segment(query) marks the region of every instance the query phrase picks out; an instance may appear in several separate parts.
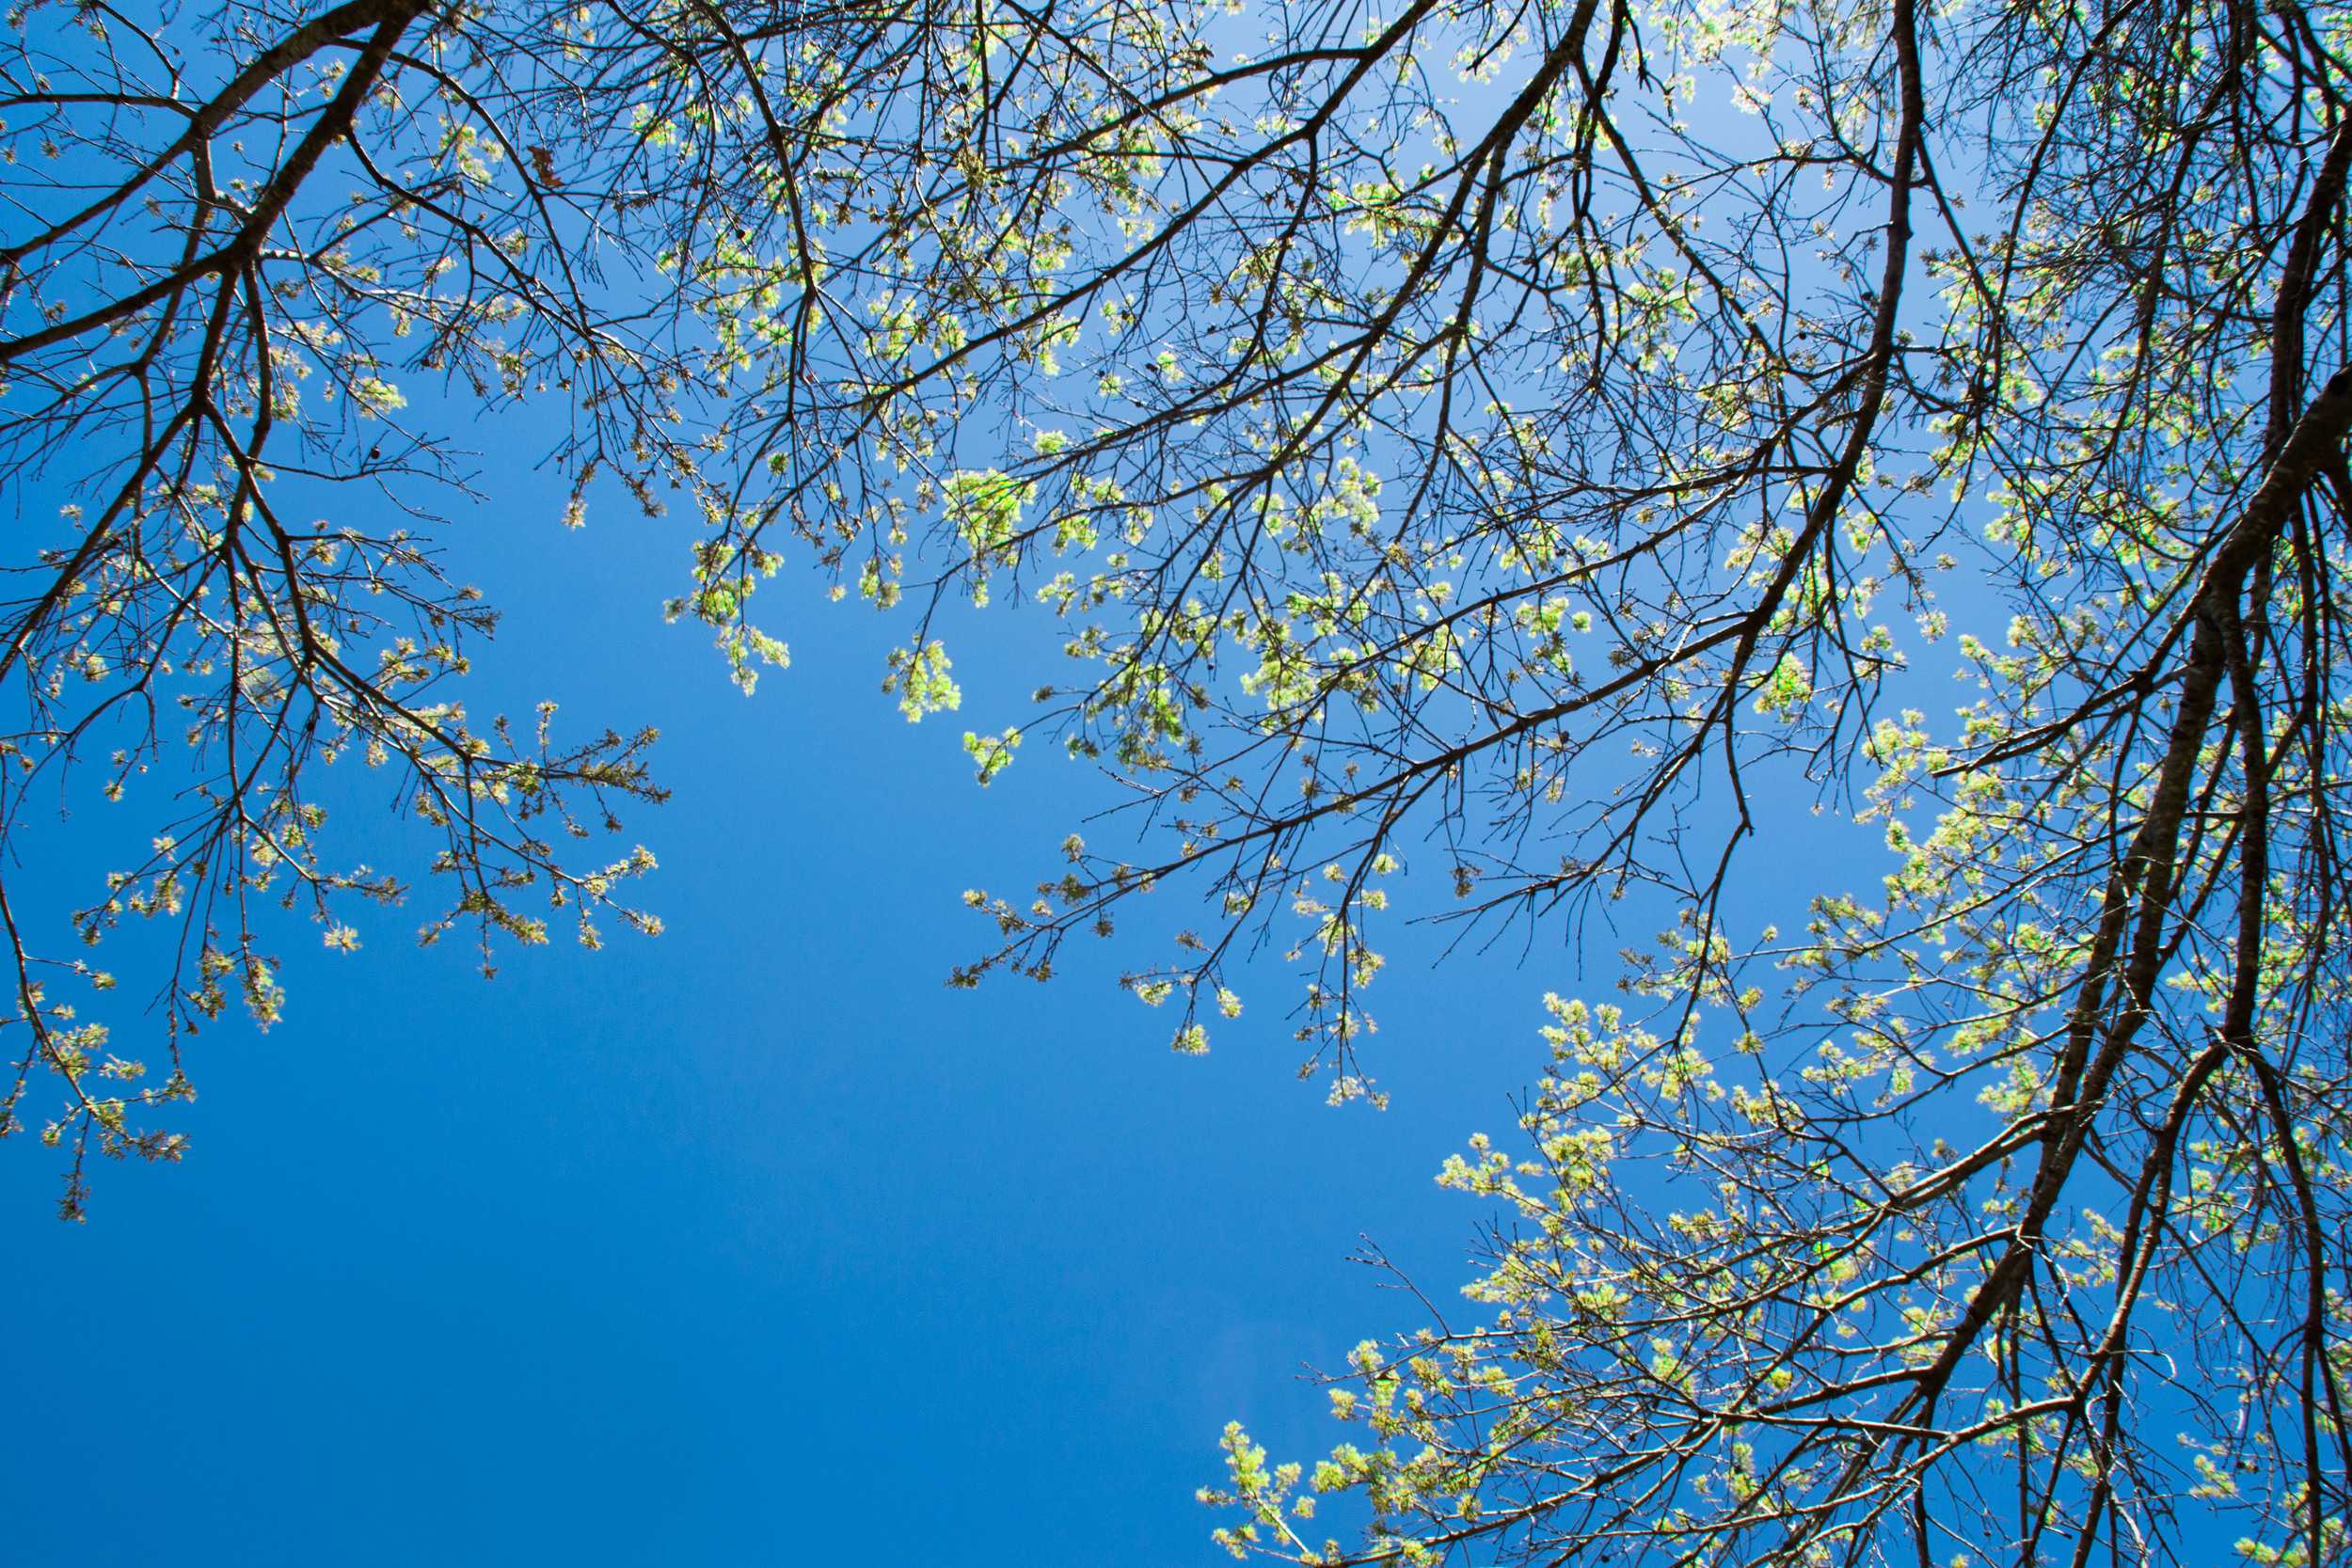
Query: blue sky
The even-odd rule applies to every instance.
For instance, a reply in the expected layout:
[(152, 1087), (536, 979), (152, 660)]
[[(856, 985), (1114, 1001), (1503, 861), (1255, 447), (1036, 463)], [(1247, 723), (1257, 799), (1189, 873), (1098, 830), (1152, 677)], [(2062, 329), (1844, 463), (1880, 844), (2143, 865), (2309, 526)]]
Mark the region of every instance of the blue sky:
[[(605, 504), (574, 534), (537, 476), (494, 470), (449, 535), (453, 565), (510, 612), (471, 699), (478, 710), (558, 696), (566, 724), (658, 722), (672, 803), (627, 824), (663, 862), (645, 892), (668, 934), (515, 956), (485, 984), (461, 944), (414, 951), (418, 904), (363, 925), (360, 953), (326, 953), (309, 926), (280, 927), (291, 1006), (277, 1030), (227, 1024), (194, 1042), (193, 1156), (179, 1168), (103, 1167), (87, 1226), (52, 1218), (56, 1160), (26, 1138), (0, 1147), (9, 1461), (0, 1471), (11, 1563), (731, 1563), (1177, 1564), (1220, 1560), (1191, 1489), (1218, 1476), (1217, 1432), (1236, 1416), (1285, 1457), (1338, 1438), (1299, 1369), (1419, 1319), (1347, 1257), (1369, 1232), (1441, 1300), (1462, 1280), (1477, 1207), (1435, 1189), (1435, 1166), (1472, 1129), (1504, 1130), (1510, 1092), (1540, 1069), (1539, 995), (1578, 985), (1555, 930), (1522, 963), (1518, 937), (1431, 972), (1427, 941), (1402, 941), (1378, 989), (1372, 1066), (1396, 1094), (1391, 1111), (1327, 1108), (1279, 1014), (1290, 983), (1267, 974), (1262, 1007), (1200, 1060), (1167, 1052), (1168, 1022), (1114, 986), (1127, 944), (1073, 949), (1056, 983), (942, 984), (985, 936), (961, 890), (1025, 885), (1100, 794), (1044, 745), (982, 792), (958, 740), (1019, 718), (1042, 614), (992, 615), (958, 652), (966, 709), (910, 727), (876, 688), (898, 620), (826, 603), (811, 577), (787, 575), (768, 590), (796, 662), (744, 700), (699, 632), (660, 624), (686, 531)], [(155, 831), (136, 794), (119, 808), (80, 800), (11, 882), (47, 918), (86, 898), (109, 851)], [(402, 831), (361, 795), (339, 820), (347, 847), (389, 851)], [(1596, 942), (1597, 987), (1645, 922)], [(139, 1040), (130, 1006), (115, 1010), (125, 1053)], [(1155, 896), (1170, 922), (1194, 911), (1174, 890)]]
[[(278, 927), (289, 1011), (267, 1035), (234, 1021), (193, 1042), (192, 1156), (178, 1168), (99, 1168), (88, 1225), (53, 1219), (57, 1161), (26, 1137), (0, 1147), (0, 1377), (14, 1414), (0, 1467), (0, 1561), (41, 1565), (340, 1565), (874, 1563), (1141, 1568), (1222, 1561), (1192, 1489), (1219, 1478), (1218, 1431), (1236, 1417), (1280, 1457), (1309, 1457), (1343, 1435), (1300, 1371), (1423, 1317), (1348, 1259), (1368, 1234), (1441, 1304), (1454, 1299), (1481, 1211), (1431, 1180), (1470, 1131), (1508, 1129), (1511, 1095), (1542, 1068), (1542, 993), (1605, 990), (1618, 946), (1645, 943), (1660, 912), (1629, 899), (1623, 928), (1590, 932), (1582, 974), (1557, 922), (1432, 966), (1437, 939), (1397, 933), (1370, 1007), (1383, 1028), (1364, 1052), (1392, 1107), (1328, 1109), (1281, 1017), (1296, 984), (1261, 963), (1250, 1013), (1197, 1060), (1166, 1050), (1171, 1025), (1114, 985), (1120, 966), (1161, 954), (1147, 942), (1073, 946), (1051, 986), (998, 979), (969, 994), (943, 982), (988, 942), (961, 890), (1015, 891), (1059, 867), (1055, 846), (1109, 796), (1041, 737), (989, 790), (976, 788), (960, 736), (1024, 720), (1055, 629), (1043, 612), (997, 610), (949, 628), (965, 707), (911, 727), (877, 687), (912, 619), (834, 605), (798, 569), (762, 591), (759, 620), (792, 643), (794, 663), (745, 701), (699, 629), (662, 626), (660, 599), (683, 587), (690, 522), (643, 519), (608, 488), (580, 533), (559, 528), (560, 487), (501, 456), (539, 451), (546, 412), (458, 428), (492, 452), (447, 536), (452, 569), (508, 614), (466, 697), (478, 717), (560, 700), (559, 735), (654, 722), (671, 804), (628, 819), (663, 865), (642, 891), (667, 935), (516, 954), (485, 984), (464, 942), (414, 950), (431, 892), (362, 924), (359, 953), (330, 954), (307, 924)], [(160, 827), (158, 798), (109, 807), (81, 794), (9, 880), (21, 914), (49, 928)], [(358, 775), (337, 817), (344, 853), (397, 865), (409, 838)], [(1785, 803), (1743, 864), (1763, 876), (1833, 844), (1870, 852)], [(1125, 936), (1196, 917), (1180, 886), (1121, 913)], [(110, 1011), (125, 1055), (154, 1049), (128, 999)], [(105, 960), (134, 980), (139, 932)], [(16, 525), (47, 526), (38, 496)]]
[[(997, 979), (973, 995), (943, 983), (989, 942), (961, 890), (1014, 891), (1058, 866), (1055, 845), (1109, 795), (1041, 738), (989, 790), (975, 788), (959, 736), (1023, 720), (1055, 629), (1040, 610), (950, 618), (964, 710), (910, 727), (877, 683), (912, 620), (832, 604), (800, 564), (762, 593), (759, 620), (792, 641), (795, 664), (745, 701), (699, 630), (661, 625), (660, 599), (682, 587), (691, 523), (639, 519), (608, 489), (580, 533), (559, 528), (560, 489), (504, 455), (544, 450), (547, 411), (458, 428), (493, 453), (448, 535), (452, 565), (509, 616), (468, 698), (478, 716), (561, 700), (561, 734), (654, 722), (672, 803), (627, 824), (663, 862), (642, 894), (668, 934), (517, 955), (485, 984), (464, 942), (414, 951), (430, 895), (363, 923), (358, 954), (333, 955), (299, 922), (277, 928), (290, 1008), (267, 1035), (234, 1021), (193, 1043), (190, 1161), (175, 1169), (101, 1167), (87, 1227), (52, 1217), (58, 1162), (26, 1138), (0, 1146), (0, 1378), (14, 1409), (0, 1475), (0, 1564), (348, 1565), (872, 1563), (1149, 1568), (1220, 1561), (1192, 1489), (1218, 1478), (1217, 1431), (1236, 1417), (1281, 1458), (1311, 1457), (1339, 1435), (1300, 1371), (1423, 1317), (1348, 1259), (1369, 1235), (1443, 1305), (1454, 1301), (1481, 1211), (1430, 1180), (1470, 1131), (1505, 1131), (1512, 1093), (1540, 1069), (1543, 992), (1606, 993), (1620, 945), (1644, 945), (1662, 912), (1636, 898), (1575, 951), (1556, 920), (1434, 967), (1436, 938), (1394, 934), (1365, 1056), (1393, 1108), (1327, 1109), (1280, 1012), (1295, 986), (1259, 964), (1251, 1013), (1197, 1061), (1167, 1051), (1170, 1023), (1115, 987), (1120, 965), (1165, 950), (1134, 941), (1066, 952), (1053, 986)], [(1785, 779), (1765, 788), (1733, 920), (1788, 919), (1812, 891), (1875, 880), (1879, 837), (1810, 816)], [(82, 793), (8, 877), (19, 912), (50, 933), (161, 825), (159, 798), (110, 808)], [(401, 865), (411, 836), (353, 776), (338, 815), (342, 852)], [(1182, 885), (1120, 914), (1127, 937), (1195, 915)], [(124, 1054), (156, 1053), (128, 1003), (111, 1010)], [(32, 537), (56, 499), (31, 496), (12, 523)], [(109, 961), (138, 987), (137, 931)], [(1963, 581), (1944, 588), (1963, 611), (1989, 596)]]

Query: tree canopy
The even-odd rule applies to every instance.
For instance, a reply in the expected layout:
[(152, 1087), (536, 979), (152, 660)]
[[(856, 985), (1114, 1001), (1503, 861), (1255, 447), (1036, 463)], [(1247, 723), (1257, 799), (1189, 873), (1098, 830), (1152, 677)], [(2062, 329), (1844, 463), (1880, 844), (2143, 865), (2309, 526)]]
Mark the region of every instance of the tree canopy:
[[(1511, 1139), (1474, 1141), (1442, 1177), (1498, 1212), (1470, 1308), (1356, 1354), (1330, 1395), (1360, 1439), (1293, 1465), (1228, 1433), (1230, 1547), (1308, 1561), (2205, 1561), (2224, 1539), (2261, 1563), (2340, 1556), (2348, 1499), (2346, 913), (2335, 813), (2346, 778), (2352, 340), (2346, 245), (2352, 10), (2295, 0), (1603, 0), (1245, 6), (660, 0), (650, 5), (233, 0), (208, 11), (24, 5), (5, 42), (0, 449), (26, 531), (8, 562), (4, 837), (29, 832), (34, 790), (131, 794), (159, 815), (153, 858), (107, 874), (78, 936), (151, 914), (185, 933), (152, 990), (169, 1070), (145, 1087), (80, 992), (112, 978), (7, 916), (18, 998), (6, 1124), (46, 1118), (78, 1213), (89, 1151), (171, 1157), (184, 1038), (231, 1006), (274, 1016), (279, 904), (348, 941), (347, 907), (403, 896), (402, 877), (350, 861), (316, 797), (339, 758), (386, 769), (440, 841), (426, 934), (534, 943), (563, 919), (591, 946), (651, 856), (601, 842), (656, 785), (644, 732), (474, 719), (457, 692), (490, 607), (443, 570), (431, 514), (463, 504), (460, 415), (556, 399), (575, 515), (605, 488), (677, 515), (686, 561), (670, 613), (706, 626), (739, 683), (786, 658), (753, 594), (796, 562), (902, 622), (883, 686), (913, 720), (960, 706), (941, 610), (1017, 596), (1057, 617), (1067, 658), (964, 740), (980, 782), (1048, 742), (1096, 766), (1132, 832), (1077, 839), (1033, 890), (966, 895), (992, 926), (961, 979), (1051, 973), (1060, 945), (1156, 886), (1201, 900), (1201, 920), (1129, 976), (1189, 1052), (1244, 1008), (1242, 956), (1268, 944), (1305, 977), (1292, 1027), (1336, 1098), (1377, 1097), (1365, 1002), (1390, 920), (1598, 934), (1613, 900), (1667, 915), (1605, 996), (1548, 1001), (1551, 1059)], [(1884, 858), (1811, 867), (1790, 911), (1783, 815), (1810, 801), (1875, 826)]]

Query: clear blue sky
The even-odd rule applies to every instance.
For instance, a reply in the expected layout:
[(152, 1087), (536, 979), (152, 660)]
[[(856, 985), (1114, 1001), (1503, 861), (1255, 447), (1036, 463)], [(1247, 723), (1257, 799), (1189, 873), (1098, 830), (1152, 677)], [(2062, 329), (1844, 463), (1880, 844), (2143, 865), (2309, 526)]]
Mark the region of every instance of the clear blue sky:
[[(1300, 1370), (1422, 1318), (1347, 1258), (1368, 1233), (1441, 1304), (1453, 1301), (1482, 1211), (1430, 1180), (1469, 1132), (1507, 1130), (1512, 1094), (1541, 1068), (1539, 996), (1608, 990), (1618, 946), (1645, 944), (1661, 912), (1629, 899), (1622, 929), (1589, 932), (1582, 972), (1556, 925), (1431, 967), (1435, 940), (1399, 937), (1371, 1004), (1383, 1030), (1365, 1049), (1393, 1108), (1333, 1110), (1295, 1075), (1285, 978), (1261, 972), (1250, 1016), (1201, 1060), (1167, 1052), (1170, 1023), (1113, 986), (1119, 968), (1153, 949), (1073, 947), (1053, 986), (999, 980), (971, 994), (942, 983), (987, 940), (961, 890), (1014, 891), (1057, 868), (1056, 843), (1109, 797), (1041, 738), (987, 792), (974, 787), (959, 736), (1022, 720), (1052, 627), (1039, 611), (993, 613), (950, 638), (966, 708), (911, 727), (877, 689), (885, 647), (907, 634), (793, 570), (763, 592), (761, 622), (792, 641), (795, 664), (743, 700), (700, 631), (661, 625), (660, 600), (682, 586), (690, 522), (641, 520), (608, 489), (582, 533), (558, 528), (559, 493), (497, 455), (539, 450), (535, 416), (473, 427), (488, 503), (459, 508), (449, 561), (509, 616), (468, 698), (477, 716), (557, 698), (566, 729), (659, 724), (658, 769), (675, 798), (627, 825), (663, 863), (643, 893), (669, 934), (516, 955), (485, 985), (463, 942), (415, 951), (425, 899), (365, 923), (358, 955), (331, 955), (306, 924), (280, 926), (288, 1018), (266, 1036), (233, 1022), (193, 1043), (192, 1157), (178, 1168), (101, 1166), (87, 1226), (55, 1221), (57, 1160), (26, 1137), (0, 1146), (0, 1566), (309, 1568), (830, 1564), (1155, 1568), (1222, 1561), (1192, 1489), (1219, 1478), (1218, 1429), (1238, 1417), (1279, 1457), (1311, 1457), (1341, 1435)], [(84, 794), (9, 879), (20, 912), (50, 929), (160, 827), (154, 797), (109, 808)], [(1813, 891), (1876, 879), (1878, 835), (1839, 828), (1777, 789), (1741, 869), (1784, 919)], [(358, 778), (338, 824), (345, 852), (390, 862), (403, 835)], [(158, 1054), (128, 985), (113, 1013), (123, 1054)], [(1192, 919), (1191, 890), (1174, 887), (1131, 927)], [(49, 525), (36, 497), (9, 525), (37, 535)]]
[[(1428, 942), (1400, 942), (1379, 990), (1372, 1065), (1396, 1095), (1392, 1111), (1326, 1108), (1279, 1016), (1291, 985), (1267, 974), (1258, 1010), (1199, 1061), (1165, 1050), (1169, 1024), (1112, 984), (1133, 947), (1073, 949), (1061, 979), (952, 992), (942, 980), (985, 934), (959, 893), (1034, 880), (1098, 792), (1042, 743), (986, 792), (973, 785), (960, 735), (1020, 719), (1044, 617), (1021, 611), (957, 648), (966, 710), (910, 727), (877, 689), (891, 623), (789, 575), (768, 590), (796, 662), (746, 702), (697, 631), (660, 624), (689, 531), (606, 503), (574, 534), (536, 477), (495, 471), (450, 537), (453, 565), (510, 610), (474, 707), (561, 698), (566, 723), (657, 721), (673, 803), (628, 824), (663, 861), (645, 891), (669, 934), (516, 956), (485, 985), (461, 944), (416, 952), (417, 907), (375, 918), (358, 955), (328, 954), (307, 925), (281, 927), (291, 1007), (276, 1031), (225, 1025), (194, 1042), (193, 1156), (179, 1168), (103, 1166), (87, 1227), (52, 1218), (56, 1160), (26, 1137), (0, 1147), (0, 1363), (11, 1413), (0, 1447), (0, 1561), (29, 1564), (744, 1564), (1152, 1565), (1221, 1561), (1191, 1489), (1220, 1475), (1216, 1433), (1234, 1416), (1286, 1457), (1341, 1437), (1298, 1370), (1419, 1318), (1345, 1258), (1369, 1231), (1442, 1300), (1458, 1287), (1478, 1209), (1430, 1180), (1470, 1130), (1506, 1130), (1509, 1094), (1540, 1069), (1537, 997), (1578, 982), (1556, 941), (1427, 969)], [(87, 901), (107, 844), (143, 844), (155, 822), (137, 795), (120, 808), (83, 800), (16, 876), (21, 906)], [(343, 814), (345, 844), (386, 849), (400, 830), (376, 810)], [(125, 1055), (145, 1045), (129, 1005), (115, 1010)], [(1598, 938), (1598, 959), (1649, 927)]]
[[(1349, 1259), (1368, 1234), (1438, 1303), (1454, 1302), (1483, 1211), (1431, 1180), (1471, 1131), (1507, 1132), (1513, 1095), (1543, 1067), (1541, 994), (1607, 990), (1620, 945), (1645, 945), (1662, 912), (1629, 899), (1622, 929), (1591, 932), (1583, 975), (1556, 924), (1431, 966), (1440, 939), (1393, 932), (1364, 1063), (1393, 1095), (1390, 1111), (1327, 1108), (1283, 1019), (1296, 978), (1259, 965), (1250, 1013), (1197, 1060), (1166, 1050), (1172, 1025), (1114, 985), (1121, 966), (1163, 956), (1148, 943), (1073, 944), (1053, 985), (997, 979), (973, 994), (943, 983), (990, 938), (961, 890), (1016, 891), (1059, 868), (1057, 844), (1112, 796), (1041, 736), (989, 790), (975, 787), (960, 736), (1024, 721), (1057, 632), (1043, 612), (1002, 608), (949, 630), (965, 707), (910, 727), (878, 683), (911, 618), (831, 603), (801, 562), (760, 594), (760, 621), (791, 642), (795, 664), (743, 699), (700, 629), (662, 625), (660, 600), (684, 586), (691, 519), (646, 520), (608, 486), (580, 533), (558, 527), (562, 490), (512, 457), (545, 451), (552, 404), (484, 423), (404, 380), (419, 422), (482, 449), (481, 505), (449, 501), (448, 564), (507, 613), (464, 695), (476, 718), (559, 700), (559, 736), (654, 722), (670, 804), (627, 821), (663, 864), (642, 890), (668, 934), (516, 954), (485, 984), (464, 941), (415, 950), (433, 890), (361, 924), (362, 950), (338, 956), (295, 920), (276, 927), (290, 1006), (269, 1034), (234, 1020), (192, 1043), (191, 1157), (180, 1167), (98, 1167), (89, 1224), (53, 1218), (59, 1162), (27, 1136), (0, 1146), (1, 1566), (248, 1568), (834, 1564), (1156, 1568), (1223, 1561), (1193, 1489), (1220, 1479), (1219, 1430), (1237, 1417), (1280, 1458), (1311, 1458), (1344, 1435), (1301, 1371), (1426, 1318)], [(49, 923), (98, 896), (103, 868), (139, 858), (167, 814), (153, 785), (116, 807), (81, 793), (9, 880), (20, 916)], [(342, 854), (414, 871), (374, 776), (345, 768)], [(127, 981), (109, 1012), (122, 1055), (162, 1054), (136, 1014), (141, 931), (102, 955)], [(1845, 845), (1792, 809), (1750, 851), (1750, 873)], [(1197, 920), (1193, 891), (1177, 885), (1121, 913), (1123, 935)], [(33, 495), (9, 526), (46, 538), (56, 498)], [(1443, 890), (1407, 869), (1420, 907)]]

